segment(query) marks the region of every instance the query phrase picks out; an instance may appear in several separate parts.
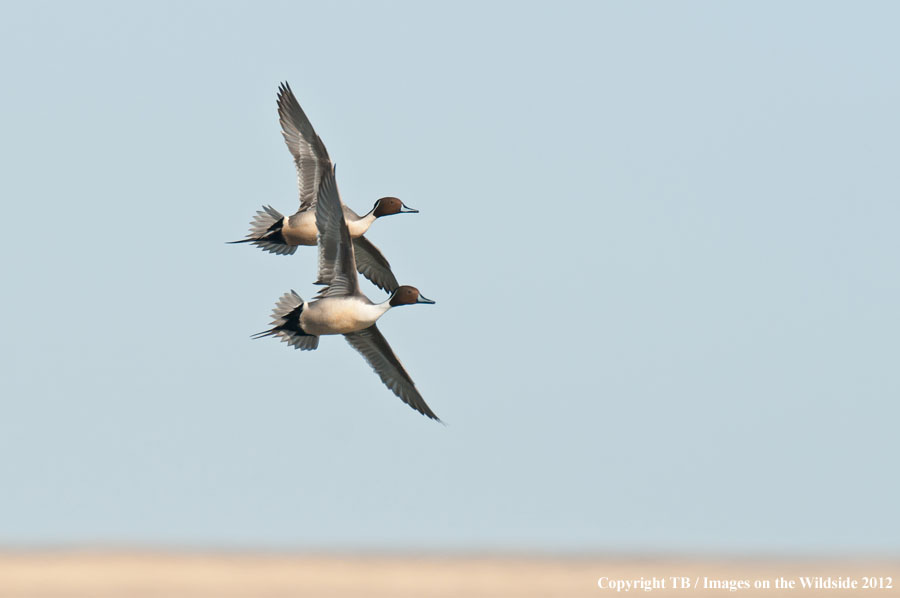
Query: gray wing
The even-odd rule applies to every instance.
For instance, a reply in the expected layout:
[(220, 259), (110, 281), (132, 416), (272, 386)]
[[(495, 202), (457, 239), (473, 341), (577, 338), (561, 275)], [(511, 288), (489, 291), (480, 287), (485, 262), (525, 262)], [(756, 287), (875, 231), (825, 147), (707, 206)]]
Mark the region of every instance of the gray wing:
[(353, 239), (357, 270), (378, 287), (389, 293), (393, 293), (399, 285), (391, 270), (390, 264), (376, 247), (363, 236)]
[(279, 86), (277, 104), (280, 123), (286, 144), (294, 159), (298, 175), (300, 212), (316, 204), (319, 184), (324, 174), (331, 169), (332, 165), (325, 146), (314, 130), (309, 120), (297, 101), (289, 85), (285, 82)]
[(438, 417), (433, 413), (417, 390), (414, 383), (397, 358), (394, 354), (386, 340), (375, 324), (365, 329), (344, 335), (351, 346), (360, 353), (379, 376), (385, 385), (389, 388), (405, 403), (427, 417), (440, 421)]
[(340, 198), (335, 179), (334, 169), (330, 168), (320, 183), (316, 211), (316, 221), (318, 232), (318, 277), (317, 284), (329, 285), (319, 293), (319, 297), (355, 295), (359, 289), (353, 246), (344, 216)]

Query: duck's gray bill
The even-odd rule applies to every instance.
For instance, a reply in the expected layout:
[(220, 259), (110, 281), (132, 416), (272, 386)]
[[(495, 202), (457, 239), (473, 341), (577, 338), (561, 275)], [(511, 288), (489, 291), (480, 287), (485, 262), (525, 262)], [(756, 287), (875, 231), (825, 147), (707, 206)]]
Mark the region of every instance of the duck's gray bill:
[(420, 212), (416, 209), (414, 209), (410, 208), (401, 202), (401, 208), (400, 213), (417, 213)]
[(435, 301), (428, 299), (422, 295), (421, 294), (418, 296), (417, 303), (431, 304), (435, 304)]

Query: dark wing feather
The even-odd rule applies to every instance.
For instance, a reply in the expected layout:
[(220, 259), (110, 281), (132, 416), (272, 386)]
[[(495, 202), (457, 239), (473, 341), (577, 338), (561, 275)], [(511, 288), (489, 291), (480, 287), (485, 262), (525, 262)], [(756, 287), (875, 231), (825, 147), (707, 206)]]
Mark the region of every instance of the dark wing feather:
[(379, 376), (385, 385), (390, 389), (405, 403), (427, 417), (440, 421), (428, 406), (416, 388), (414, 383), (397, 358), (394, 354), (386, 340), (375, 324), (365, 329), (344, 335), (351, 346), (360, 353)]
[(277, 104), (280, 123), (286, 144), (293, 157), (297, 168), (300, 205), (300, 212), (315, 205), (320, 182), (325, 173), (331, 170), (332, 165), (326, 149), (295, 97), (289, 85), (285, 82), (280, 85), (278, 93)]
[(317, 283), (329, 285), (319, 293), (319, 297), (355, 295), (359, 290), (353, 246), (345, 219), (335, 179), (334, 169), (332, 167), (324, 176), (319, 187), (316, 211), (316, 220), (318, 231), (319, 266)]
[(353, 239), (355, 257), (357, 270), (378, 287), (389, 293), (393, 293), (399, 285), (391, 270), (390, 264), (377, 248), (363, 236)]

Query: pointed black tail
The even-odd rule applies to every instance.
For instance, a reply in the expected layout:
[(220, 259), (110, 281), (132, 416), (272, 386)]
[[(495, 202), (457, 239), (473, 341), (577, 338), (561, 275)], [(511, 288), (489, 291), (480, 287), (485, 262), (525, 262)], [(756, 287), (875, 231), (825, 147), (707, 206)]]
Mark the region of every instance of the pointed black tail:
[(290, 255), (296, 251), (296, 247), (287, 243), (282, 231), (285, 219), (283, 215), (270, 206), (264, 206), (256, 214), (250, 224), (250, 230), (246, 239), (228, 242), (228, 244), (251, 243), (259, 247), (265, 251), (281, 255)]
[(281, 340), (298, 349), (305, 350), (312, 350), (317, 348), (319, 336), (309, 334), (303, 330), (301, 319), (305, 304), (300, 296), (293, 290), (281, 297), (276, 304), (272, 314), (272, 327), (268, 330), (252, 335), (253, 339), (263, 338), (269, 336), (278, 336)]

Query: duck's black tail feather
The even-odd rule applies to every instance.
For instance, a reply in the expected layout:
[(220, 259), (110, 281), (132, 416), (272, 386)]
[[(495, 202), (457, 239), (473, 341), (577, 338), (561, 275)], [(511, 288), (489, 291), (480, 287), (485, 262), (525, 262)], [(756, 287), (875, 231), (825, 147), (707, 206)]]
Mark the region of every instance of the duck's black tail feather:
[(281, 255), (292, 255), (296, 250), (296, 246), (287, 244), (282, 231), (285, 217), (271, 206), (264, 206), (256, 214), (250, 224), (250, 231), (244, 240), (228, 242), (232, 244), (243, 243), (251, 243), (268, 252)]
[(272, 327), (268, 330), (252, 335), (254, 339), (269, 336), (276, 336), (296, 349), (305, 350), (313, 350), (317, 348), (319, 337), (308, 333), (303, 330), (300, 318), (306, 302), (293, 290), (280, 297), (272, 313)]

